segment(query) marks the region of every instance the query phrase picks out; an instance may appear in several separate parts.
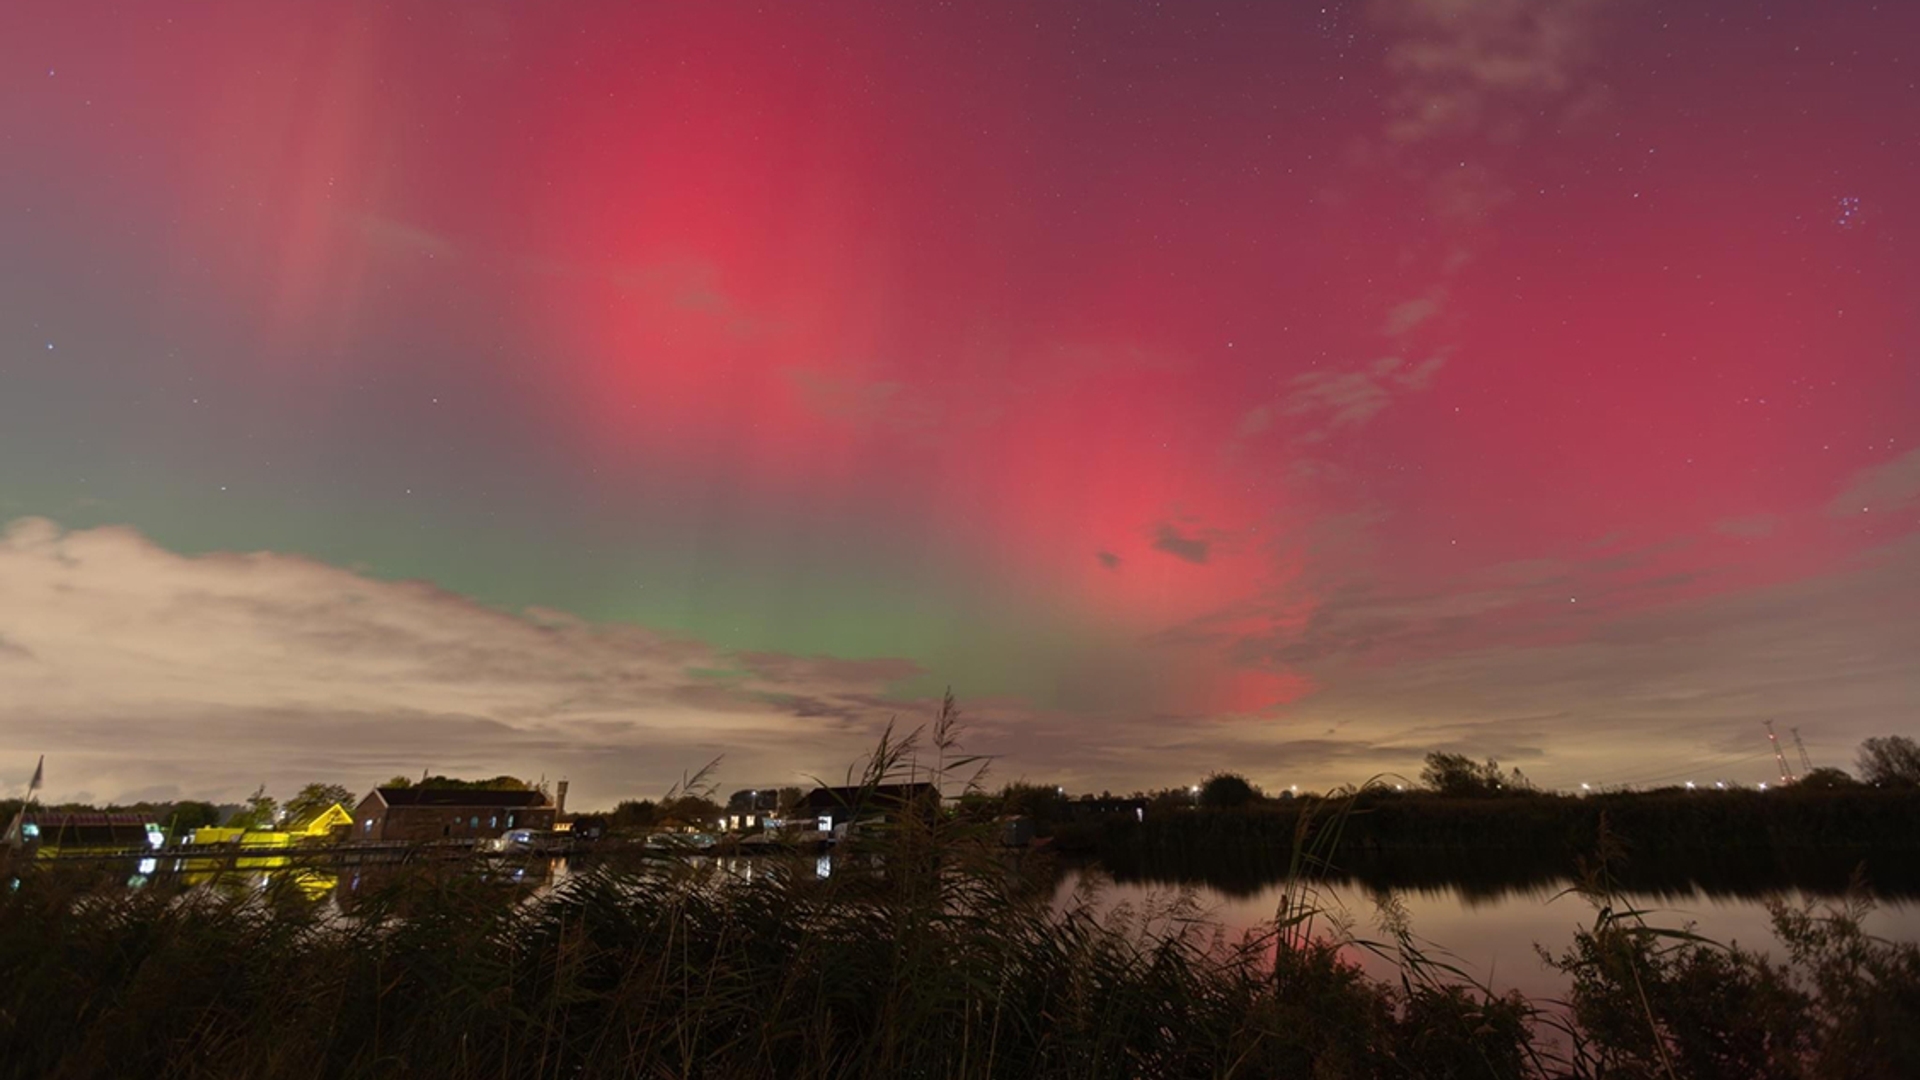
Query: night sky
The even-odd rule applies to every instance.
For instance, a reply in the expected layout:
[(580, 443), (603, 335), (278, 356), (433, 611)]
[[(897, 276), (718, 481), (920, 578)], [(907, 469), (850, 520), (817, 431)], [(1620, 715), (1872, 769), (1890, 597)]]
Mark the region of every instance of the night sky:
[(1800, 729), (1815, 764), (1849, 766), (1858, 740), (1920, 724), (1920, 6), (1898, 1), (1379, 0), (1371, 3), (423, 3), (16, 3), (0, 6), (0, 792), (15, 794), (44, 752), (48, 798), (206, 797), (433, 772), (571, 776), (576, 804), (652, 795), (720, 753), (723, 788), (836, 779), (889, 719), (917, 726), (949, 684), (970, 716), (969, 749), (998, 756), (992, 776), (1125, 791), (1236, 769), (1271, 789), (1413, 773), (1431, 748), (1497, 757), (1547, 786), (1770, 779), (1762, 720)]

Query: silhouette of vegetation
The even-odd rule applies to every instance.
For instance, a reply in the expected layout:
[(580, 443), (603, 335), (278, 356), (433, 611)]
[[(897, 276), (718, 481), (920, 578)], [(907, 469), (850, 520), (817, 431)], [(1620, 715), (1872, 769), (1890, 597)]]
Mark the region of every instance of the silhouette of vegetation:
[(246, 801), (242, 808), (229, 817), (225, 824), (233, 828), (252, 829), (267, 829), (273, 827), (278, 814), (278, 803), (266, 793), (265, 785), (261, 785)]
[(1260, 792), (1245, 777), (1235, 773), (1220, 772), (1209, 775), (1202, 784), (1199, 799), (1200, 805), (1212, 809), (1237, 809), (1251, 804), (1260, 797)]
[(1833, 767), (1819, 767), (1808, 772), (1797, 781), (1798, 786), (1808, 789), (1830, 790), (1857, 786), (1857, 782), (1846, 771)]
[(335, 804), (342, 804), (351, 810), (356, 798), (355, 794), (343, 785), (318, 783), (310, 783), (301, 788), (296, 794), (288, 799), (282, 807), (289, 827), (300, 827)]
[(1486, 798), (1528, 793), (1532, 786), (1518, 770), (1503, 771), (1494, 759), (1480, 763), (1458, 753), (1432, 752), (1426, 756), (1420, 779), (1424, 786), (1440, 795), (1451, 797)]
[(1858, 751), (1858, 767), (1861, 779), (1866, 783), (1885, 786), (1911, 787), (1920, 786), (1920, 745), (1910, 738), (1896, 735), (1869, 738), (1864, 741)]
[[(192, 887), (164, 876), (130, 890), (123, 878), (27, 867), (0, 901), (0, 1077), (590, 1077), (859, 1078), (1348, 1077), (1895, 1076), (1920, 1054), (1920, 952), (1862, 936), (1859, 903), (1838, 911), (1780, 908), (1775, 921), (1789, 954), (1779, 963), (1647, 922), (1620, 901), (1610, 874), (1622, 848), (1604, 817), (1594, 842), (1606, 869), (1591, 876), (1596, 923), (1553, 959), (1573, 982), (1567, 1008), (1488, 991), (1390, 919), (1383, 941), (1358, 940), (1327, 921), (1315, 891), (1371, 816), (1390, 804), (1468, 807), (1497, 800), (1392, 799), (1371, 788), (1333, 798), (1186, 810), (1169, 818), (1224, 831), (1286, 822), (1287, 883), (1273, 920), (1238, 939), (1224, 938), (1186, 900), (1148, 909), (1105, 908), (1094, 891), (1058, 901), (1046, 859), (1003, 852), (989, 814), (906, 813), (851, 833), (823, 877), (812, 849), (766, 859), (749, 875), (724, 862), (631, 850), (546, 889), (432, 864), (343, 887), (336, 899), (316, 903), (287, 878), (265, 890)], [(934, 750), (933, 782), (976, 807), (989, 806), (981, 762), (958, 752), (958, 712), (949, 698), (929, 734), (885, 735), (852, 783), (856, 808)], [(1396, 959), (1399, 979), (1372, 980), (1350, 961), (1356, 947)], [(661, 801), (711, 800), (701, 773)], [(1557, 1026), (1565, 1037), (1557, 1050), (1539, 1037)]]

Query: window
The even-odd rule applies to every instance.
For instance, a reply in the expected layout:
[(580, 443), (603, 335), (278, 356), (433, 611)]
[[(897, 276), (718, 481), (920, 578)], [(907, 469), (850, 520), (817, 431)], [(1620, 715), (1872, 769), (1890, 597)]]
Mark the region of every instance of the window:
[(833, 818), (829, 815), (821, 815), (818, 820), (818, 830), (824, 832), (831, 832), (833, 825)]
[(478, 816), (474, 815), (469, 820), (469, 829), (477, 829), (478, 825)]
[(489, 817), (489, 827), (490, 829), (498, 827), (498, 815), (494, 815)]
[(373, 819), (369, 818), (364, 821), (363, 826), (363, 832), (370, 835), (374, 825)]
[(513, 813), (509, 813), (507, 817), (507, 824), (509, 828), (513, 828), (515, 824), (515, 816)]

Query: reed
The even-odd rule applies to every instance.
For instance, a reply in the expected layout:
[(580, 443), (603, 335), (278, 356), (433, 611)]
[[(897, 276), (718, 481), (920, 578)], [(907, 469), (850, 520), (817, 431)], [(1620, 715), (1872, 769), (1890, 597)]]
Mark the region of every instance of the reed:
[[(1329, 927), (1314, 890), (1366, 802), (1328, 799), (1298, 831), (1286, 903), (1265, 928), (1231, 939), (1181, 901), (1152, 911), (1107, 910), (1095, 895), (1055, 898), (1052, 869), (998, 848), (990, 821), (946, 812), (906, 813), (849, 841), (823, 878), (809, 852), (772, 856), (751, 865), (641, 853), (606, 861), (545, 890), (448, 869), (418, 868), (317, 903), (291, 884), (236, 890), (27, 870), (0, 898), (0, 1077), (358, 1078), (1060, 1078), (1709, 1076), (1714, 1075), (1871, 1075), (1920, 1030), (1920, 963), (1913, 949), (1860, 936), (1857, 913), (1780, 912), (1791, 956), (1783, 965), (1647, 927), (1638, 912), (1608, 906), (1605, 877), (1594, 879), (1601, 920), (1556, 960), (1574, 981), (1568, 1003), (1536, 1003), (1494, 994), (1391, 918), (1382, 941), (1361, 941)], [(960, 754), (951, 700), (929, 734), (887, 735), (855, 775), (864, 790), (926, 772), (927, 756), (948, 796), (980, 791), (981, 763)], [(1402, 962), (1398, 981), (1370, 980), (1350, 960), (1351, 948), (1379, 949)], [(1562, 1024), (1571, 1050), (1543, 1054), (1536, 1037), (1546, 1023)], [(1712, 1010), (1701, 1005), (1710, 978), (1740, 991)]]

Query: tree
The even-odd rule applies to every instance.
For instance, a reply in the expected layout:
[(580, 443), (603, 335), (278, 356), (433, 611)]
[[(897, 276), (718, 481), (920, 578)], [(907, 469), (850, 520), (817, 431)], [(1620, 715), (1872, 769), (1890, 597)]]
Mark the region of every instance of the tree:
[(245, 805), (226, 822), (229, 827), (248, 829), (268, 829), (274, 824), (277, 813), (277, 802), (266, 794), (265, 788), (262, 784), (246, 801)]
[(380, 786), (388, 788), (404, 789), (413, 786), (413, 781), (408, 777), (403, 775), (399, 775), (391, 778)]
[(1819, 767), (1810, 771), (1799, 779), (1797, 786), (1805, 788), (1822, 789), (1837, 789), (1857, 786), (1856, 782), (1846, 771), (1833, 767)]
[(1868, 738), (1861, 745), (1858, 756), (1858, 767), (1862, 781), (1882, 786), (1920, 786), (1920, 745), (1910, 738), (1898, 735)]
[(1243, 776), (1235, 773), (1219, 772), (1211, 775), (1202, 783), (1199, 798), (1202, 807), (1229, 809), (1244, 807), (1260, 798), (1259, 790)]
[(342, 785), (332, 784), (310, 783), (302, 788), (283, 805), (289, 827), (297, 827), (304, 824), (336, 804), (347, 804), (352, 798), (352, 792)]
[(714, 827), (720, 815), (720, 807), (710, 799), (699, 795), (681, 795), (663, 801), (659, 806), (657, 819), (660, 824), (706, 829)]
[(1025, 816), (1037, 822), (1065, 821), (1071, 815), (1060, 785), (1016, 781), (1004, 785), (1000, 792), (1000, 813), (1009, 816)]
[(473, 790), (497, 790), (520, 791), (531, 790), (534, 785), (522, 779), (504, 775), (478, 780), (469, 780), (433, 774), (418, 781), (416, 787), (431, 788)]
[(617, 804), (610, 816), (611, 828), (623, 830), (637, 830), (649, 828), (656, 824), (658, 817), (658, 807), (652, 800), (626, 800)]
[(164, 819), (169, 836), (174, 843), (182, 842), (194, 830), (201, 827), (217, 825), (221, 815), (220, 809), (213, 804), (202, 801), (183, 801), (173, 805)]
[(1531, 789), (1529, 782), (1516, 769), (1510, 774), (1502, 771), (1495, 759), (1479, 763), (1464, 755), (1437, 751), (1427, 754), (1421, 774), (1422, 783), (1440, 795), (1455, 797), (1486, 797)]

